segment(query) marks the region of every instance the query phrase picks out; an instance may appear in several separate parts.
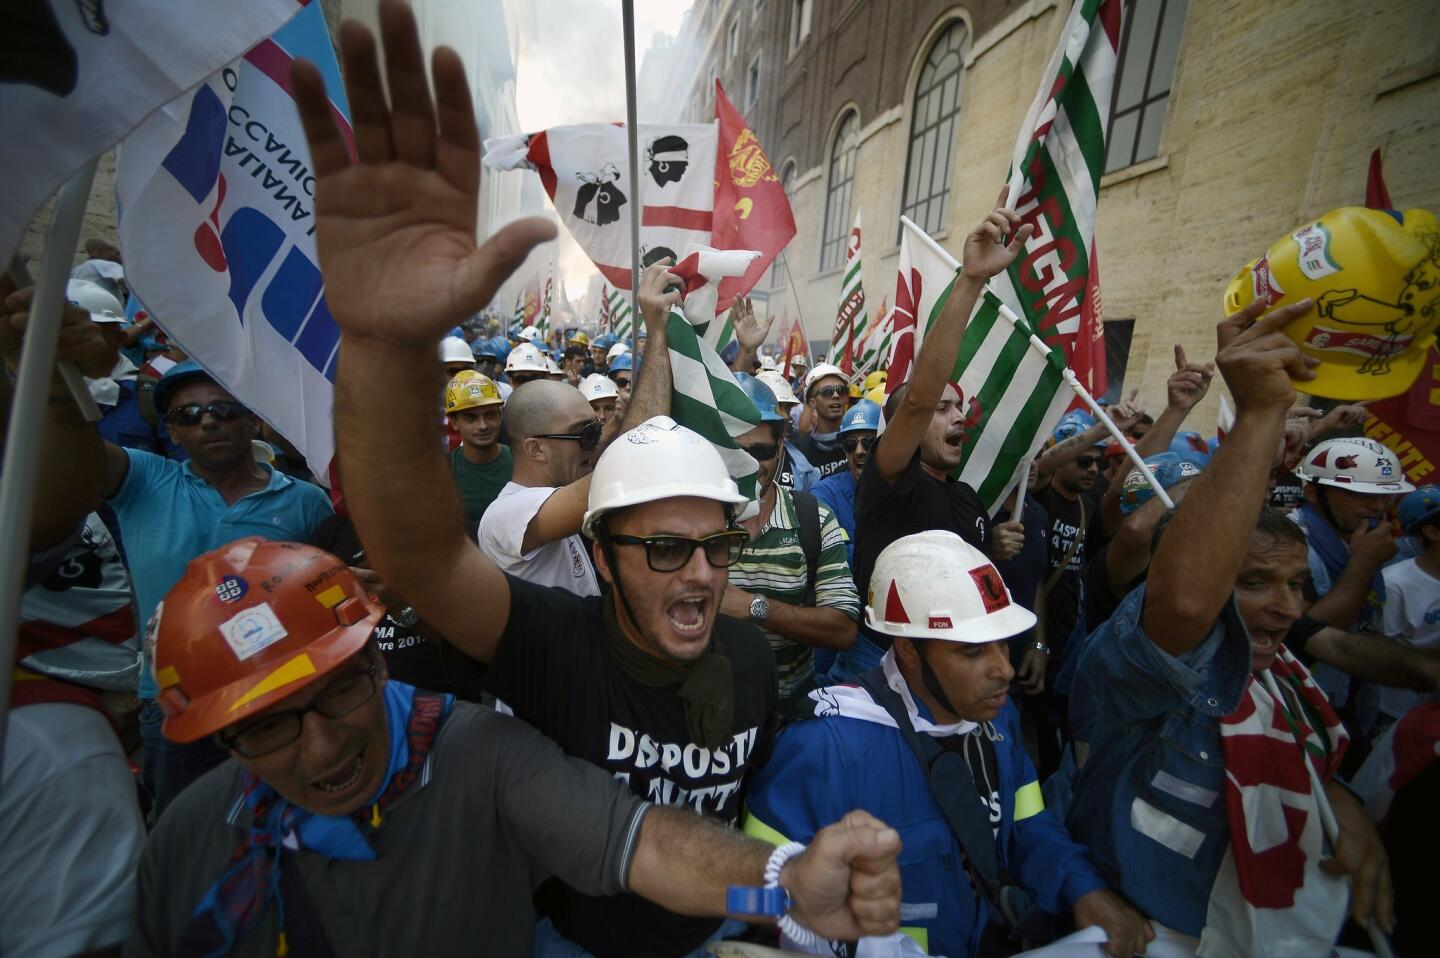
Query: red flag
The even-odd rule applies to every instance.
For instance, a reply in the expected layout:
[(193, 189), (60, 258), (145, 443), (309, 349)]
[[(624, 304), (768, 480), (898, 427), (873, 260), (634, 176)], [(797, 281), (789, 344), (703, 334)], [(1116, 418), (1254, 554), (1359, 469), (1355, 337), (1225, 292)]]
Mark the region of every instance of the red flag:
[(1365, 207), (1372, 209), (1394, 209), (1393, 205), (1383, 178), (1381, 153), (1378, 148), (1372, 151), (1369, 162), (1365, 196)]
[(1100, 268), (1098, 262), (1098, 251), (1092, 237), (1089, 255), (1089, 268), (1085, 280), (1085, 289), (1080, 311), (1079, 328), (1069, 360), (1070, 366), (1093, 396), (1103, 395), (1108, 388), (1107, 362), (1100, 290)]
[(728, 99), (718, 79), (716, 85), (716, 110), (719, 123), (719, 143), (717, 152), (711, 246), (723, 250), (755, 250), (761, 252), (743, 276), (723, 280), (719, 287), (718, 314), (728, 310), (736, 298), (745, 294), (759, 282), (775, 257), (796, 233), (794, 216), (778, 177), (754, 133)]

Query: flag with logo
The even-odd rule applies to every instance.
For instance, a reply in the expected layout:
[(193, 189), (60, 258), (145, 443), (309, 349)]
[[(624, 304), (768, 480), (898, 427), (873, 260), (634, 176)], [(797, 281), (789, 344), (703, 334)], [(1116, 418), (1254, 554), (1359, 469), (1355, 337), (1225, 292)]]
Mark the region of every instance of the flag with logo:
[(729, 100), (717, 78), (715, 87), (719, 142), (715, 170), (713, 237), (709, 244), (720, 250), (748, 250), (759, 252), (742, 276), (726, 278), (719, 283), (717, 310), (723, 312), (731, 308), (736, 298), (745, 295), (762, 279), (773, 260), (796, 233), (794, 216), (785, 192), (757, 137)]
[(842, 277), (840, 297), (830, 347), (826, 361), (841, 368), (847, 374), (854, 373), (857, 359), (856, 347), (862, 340), (866, 327), (865, 303), (861, 272), (861, 213), (857, 210), (855, 221), (849, 238)]
[(860, 356), (856, 371), (858, 377), (880, 369), (885, 369), (888, 365), (891, 344), (892, 314), (888, 306), (888, 302), (883, 296), (881, 304), (869, 326), (863, 343), (859, 349)]
[(162, 0), (128, 0), (124, 3), (74, 2), (35, 2), (7, 6), (4, 109), (0, 111), (0, 169), (5, 170), (6, 186), (0, 205), (0, 263), (8, 262), (20, 244), (31, 217), (54, 191), (90, 160), (118, 143), (152, 112), (176, 99), (281, 27), (303, 7), (301, 0), (255, 0), (243, 4), (227, 0), (192, 0), (178, 17), (173, 3)]
[[(1060, 354), (1042, 341), (1025, 320), (1015, 315), (987, 287), (971, 313), (951, 375), (969, 406), (964, 455), (955, 475), (972, 487), (992, 514), (1013, 487), (1023, 464), (1032, 459), (1075, 395), (1065, 382), (1066, 367)], [(903, 217), (900, 263), (905, 270), (897, 282), (895, 357), (887, 375), (887, 393), (908, 379), (926, 333), (936, 322), (953, 287), (960, 264), (910, 220)]]
[(535, 133), (492, 138), (485, 142), (484, 165), (497, 170), (535, 170), (563, 223), (609, 284), (625, 291), (631, 288), (630, 201), (642, 202), (639, 244), (643, 266), (666, 256), (678, 262), (680, 252), (693, 244), (711, 246), (714, 179), (718, 134), (716, 123), (701, 124), (639, 124), (640, 184), (628, 182), (628, 144), (625, 125), (601, 123), (556, 127)]
[(1105, 164), (1105, 129), (1116, 69), (1122, 0), (1081, 0), (1072, 5), (1069, 16), (1017, 139), (1008, 178), (1009, 204), (1035, 231), (1008, 270), (991, 279), (989, 286), (1013, 314), (1024, 318), (1046, 343), (1060, 350), (1082, 385), (1096, 396), (1106, 391), (1107, 379), (1094, 233), (1099, 187)]
[[(329, 34), (318, 3), (310, 3), (290, 22), (184, 96), (152, 114), (121, 145), (116, 176), (120, 242), (125, 251), (127, 280), (159, 326), (225, 387), (301, 450), (315, 475), (325, 477), (333, 454), (332, 391), (339, 332), (326, 304), (314, 239), (314, 176), (304, 133), (290, 92), (288, 71), (293, 58), (316, 62), (325, 80), (335, 120), (353, 156), (354, 148), (344, 93)], [(215, 28), (187, 11), (186, 20)]]
[(800, 317), (795, 317), (789, 324), (788, 329), (782, 319), (780, 328), (783, 338), (783, 360), (782, 364), (783, 374), (788, 380), (794, 373), (791, 367), (792, 361), (798, 357), (803, 357), (807, 363), (811, 357), (810, 345), (807, 338)]
[(744, 275), (757, 253), (750, 251), (693, 249), (670, 270), (685, 280), (686, 294), (683, 307), (671, 311), (666, 328), (672, 375), (671, 415), (676, 421), (699, 433), (717, 447), (741, 493), (751, 500), (757, 499), (758, 463), (735, 443), (736, 438), (760, 424), (760, 413), (736, 381), (731, 370), (718, 354), (717, 341), (725, 323), (716, 317), (714, 304), (723, 280)]

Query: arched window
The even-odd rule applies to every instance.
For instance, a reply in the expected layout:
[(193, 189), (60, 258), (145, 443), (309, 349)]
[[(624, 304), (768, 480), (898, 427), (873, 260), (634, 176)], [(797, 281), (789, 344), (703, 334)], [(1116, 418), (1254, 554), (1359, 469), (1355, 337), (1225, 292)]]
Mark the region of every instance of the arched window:
[[(779, 180), (787, 200), (793, 205), (795, 188), (795, 183), (797, 176), (797, 163), (791, 159), (784, 162), (781, 169)], [(780, 286), (784, 279), (784, 250), (772, 262), (772, 269), (770, 279), (770, 284), (772, 288)]]
[(820, 267), (821, 271), (841, 266), (845, 251), (850, 225), (854, 170), (858, 145), (858, 119), (855, 111), (849, 111), (841, 122), (831, 147), (828, 174), (828, 187), (823, 230)]
[(911, 125), (901, 212), (929, 234), (942, 230), (945, 221), (951, 177), (951, 159), (959, 108), (965, 44), (967, 32), (964, 22), (957, 20), (941, 33), (932, 45), (920, 71), (912, 105)]

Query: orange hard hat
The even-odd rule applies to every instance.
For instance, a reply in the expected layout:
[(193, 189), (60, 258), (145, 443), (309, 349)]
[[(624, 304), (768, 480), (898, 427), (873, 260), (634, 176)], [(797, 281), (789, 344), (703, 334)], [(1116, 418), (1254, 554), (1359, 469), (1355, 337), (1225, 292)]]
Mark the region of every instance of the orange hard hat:
[(311, 546), (246, 537), (195, 558), (158, 606), (147, 628), (146, 640), (158, 690), (157, 699), (165, 714), (163, 733), (174, 742), (191, 743), (263, 710), (317, 680), (362, 650), (383, 613), (341, 559)]

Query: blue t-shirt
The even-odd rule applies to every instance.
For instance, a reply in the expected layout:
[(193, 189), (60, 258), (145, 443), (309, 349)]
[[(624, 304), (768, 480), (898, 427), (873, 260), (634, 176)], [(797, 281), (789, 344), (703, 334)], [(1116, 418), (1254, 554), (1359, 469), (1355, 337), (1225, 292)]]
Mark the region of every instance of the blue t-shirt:
[[(189, 560), (240, 537), (257, 536), (272, 540), (305, 542), (321, 520), (334, 513), (327, 495), (319, 487), (297, 481), (262, 464), (271, 477), (267, 486), (228, 505), (217, 490), (194, 472), (189, 462), (182, 464), (141, 450), (126, 449), (130, 467), (116, 494), (109, 501), (118, 518), (142, 624), (148, 622), (160, 600), (182, 576)], [(148, 664), (142, 671), (139, 694), (143, 698), (155, 698), (156, 688)]]
[(834, 514), (837, 522), (847, 535), (846, 552), (847, 562), (854, 567), (855, 516), (854, 507), (856, 485), (855, 480), (848, 469), (821, 480), (813, 489), (813, 495), (821, 502), (828, 506)]

